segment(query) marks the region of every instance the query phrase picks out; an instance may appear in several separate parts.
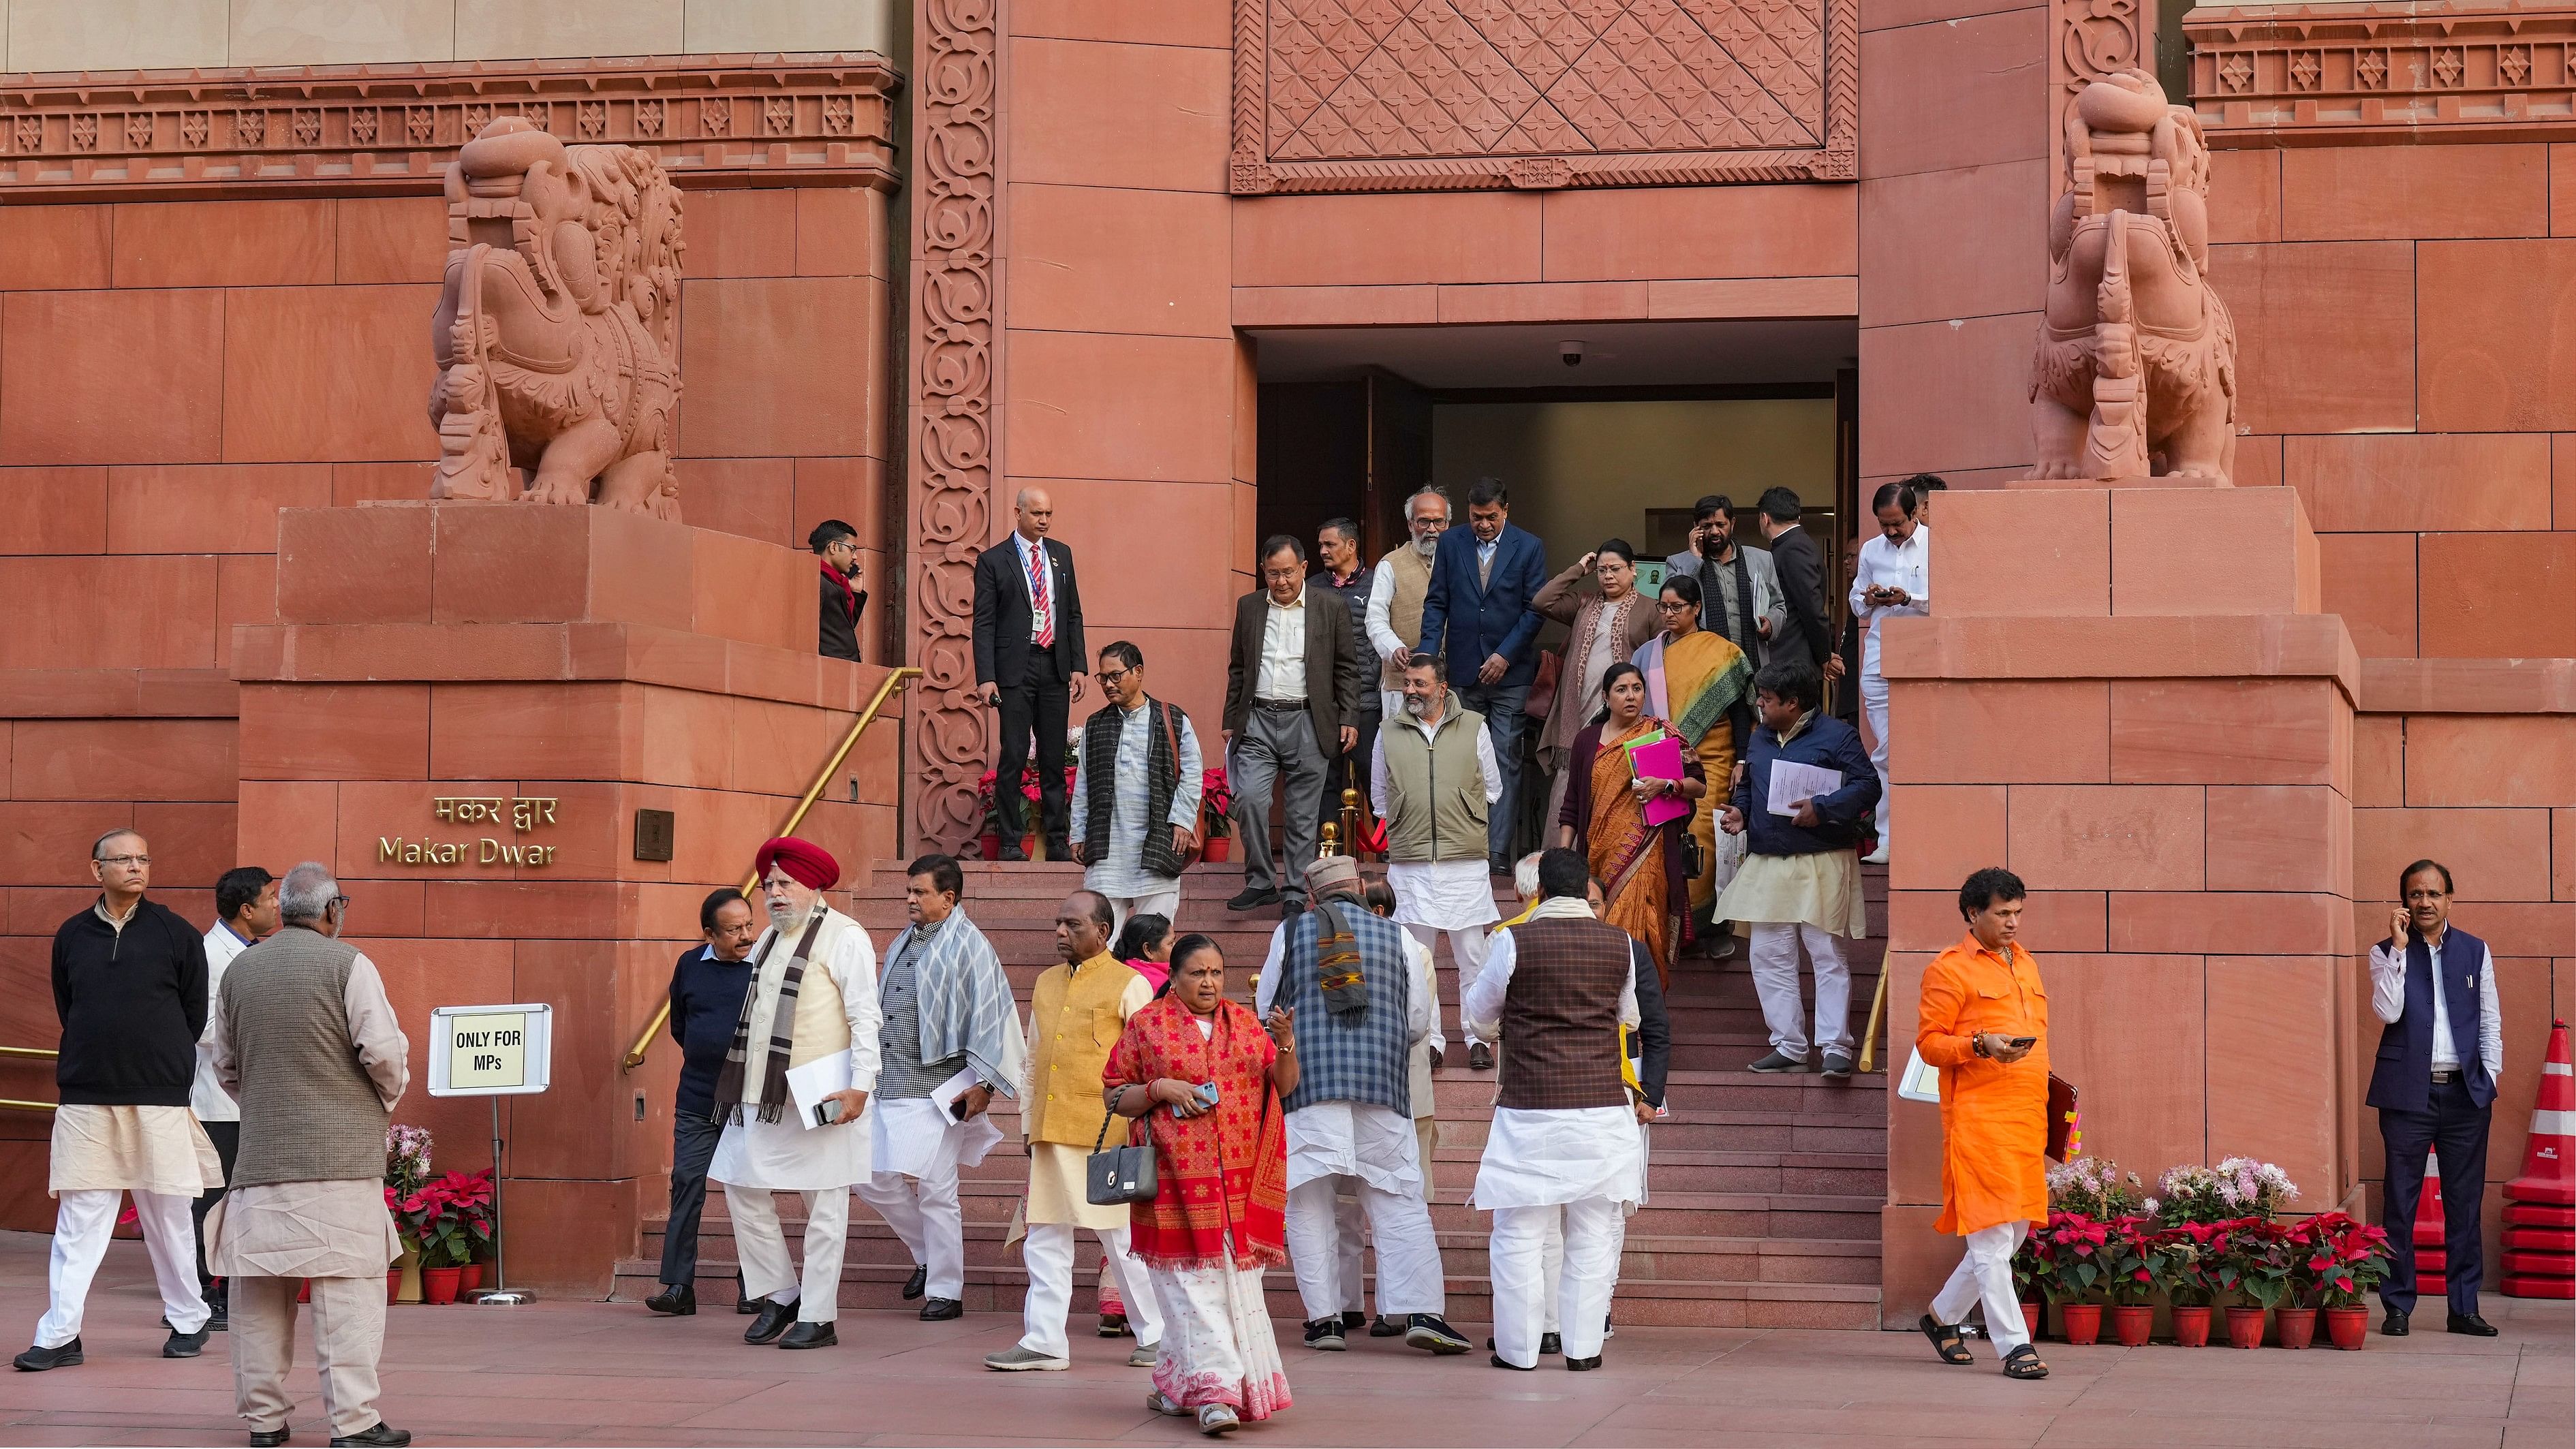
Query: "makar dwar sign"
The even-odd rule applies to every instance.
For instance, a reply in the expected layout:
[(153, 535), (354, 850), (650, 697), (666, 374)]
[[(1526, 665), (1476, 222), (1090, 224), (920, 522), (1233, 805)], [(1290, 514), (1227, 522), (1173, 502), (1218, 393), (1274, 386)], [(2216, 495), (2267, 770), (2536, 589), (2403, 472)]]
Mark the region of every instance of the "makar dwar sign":
[[(511, 866), (544, 867), (554, 864), (559, 846), (481, 835), (447, 838), (379, 836), (378, 864), (426, 866)], [(516, 836), (556, 824), (557, 797), (435, 797), (432, 811), (439, 822), (463, 826), (487, 824), (497, 830), (505, 825)]]

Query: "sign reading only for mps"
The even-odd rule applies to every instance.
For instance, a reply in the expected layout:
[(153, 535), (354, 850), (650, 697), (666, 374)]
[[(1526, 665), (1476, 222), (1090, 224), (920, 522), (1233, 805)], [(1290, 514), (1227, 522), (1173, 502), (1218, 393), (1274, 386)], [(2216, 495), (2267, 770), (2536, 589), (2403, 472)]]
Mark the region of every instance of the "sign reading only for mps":
[(483, 1006), (435, 1007), (431, 1014), (432, 1049), (430, 1054), (428, 1091), (432, 1096), (491, 1096), (542, 1092), (550, 1085), (551, 1005), (536, 1003)]

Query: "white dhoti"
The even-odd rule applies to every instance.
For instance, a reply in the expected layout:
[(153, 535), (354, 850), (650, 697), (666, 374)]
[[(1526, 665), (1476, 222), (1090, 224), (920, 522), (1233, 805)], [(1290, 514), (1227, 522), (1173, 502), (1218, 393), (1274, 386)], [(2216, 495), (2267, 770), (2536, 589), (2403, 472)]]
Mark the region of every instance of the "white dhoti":
[[(831, 1322), (837, 1319), (837, 1295), (845, 1249), (851, 1189), (870, 1176), (870, 1132), (864, 1120), (807, 1128), (794, 1119), (792, 1108), (777, 1121), (763, 1122), (746, 1106), (742, 1121), (726, 1123), (709, 1168), (709, 1178), (724, 1184), (729, 1214), (734, 1222), (745, 1292), (752, 1297), (798, 1303), (800, 1321)], [(807, 1212), (801, 1280), (788, 1253), (772, 1192), (795, 1192), (804, 1196)]]
[(931, 1097), (871, 1101), (868, 1117), (874, 1171), (853, 1190), (888, 1223), (926, 1277), (926, 1296), (956, 1301), (963, 1297), (964, 1258), (958, 1185), (961, 1165), (979, 1164), (1000, 1135), (987, 1116), (951, 1124)]
[(196, 1333), (211, 1316), (196, 1282), (197, 1244), (191, 1205), (202, 1191), (223, 1185), (224, 1176), (216, 1150), (188, 1107), (65, 1104), (52, 1122), (48, 1186), (58, 1200), (56, 1226), (49, 1259), (49, 1305), (36, 1330), (35, 1347), (58, 1348), (80, 1335), (87, 1293), (112, 1238), (122, 1196), (130, 1190), (169, 1323), (177, 1333)]
[(1577, 1360), (1598, 1356), (1624, 1234), (1624, 1218), (1643, 1198), (1644, 1154), (1633, 1111), (1623, 1107), (1536, 1110), (1497, 1107), (1471, 1204), (1494, 1213), (1490, 1250), (1496, 1353), (1515, 1367), (1534, 1367), (1547, 1313), (1543, 1266), (1550, 1226), (1561, 1214), (1564, 1238), (1557, 1307), (1565, 1356)]
[(1237, 1267), (1229, 1246), (1224, 1264), (1179, 1269), (1151, 1268), (1152, 1290), (1168, 1323), (1152, 1379), (1154, 1388), (1181, 1408), (1193, 1410), (1208, 1404), (1228, 1404), (1245, 1420), (1264, 1420), (1293, 1402), (1265, 1303), (1260, 1267)]

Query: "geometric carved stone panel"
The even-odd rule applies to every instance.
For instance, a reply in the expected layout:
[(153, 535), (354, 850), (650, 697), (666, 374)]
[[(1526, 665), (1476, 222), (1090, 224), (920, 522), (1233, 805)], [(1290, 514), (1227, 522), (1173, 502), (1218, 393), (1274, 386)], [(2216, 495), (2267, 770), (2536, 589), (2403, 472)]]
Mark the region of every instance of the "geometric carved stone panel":
[(1737, 181), (1844, 180), (1855, 177), (1856, 0), (1237, 0), (1232, 191), (1242, 193), (1695, 184)]

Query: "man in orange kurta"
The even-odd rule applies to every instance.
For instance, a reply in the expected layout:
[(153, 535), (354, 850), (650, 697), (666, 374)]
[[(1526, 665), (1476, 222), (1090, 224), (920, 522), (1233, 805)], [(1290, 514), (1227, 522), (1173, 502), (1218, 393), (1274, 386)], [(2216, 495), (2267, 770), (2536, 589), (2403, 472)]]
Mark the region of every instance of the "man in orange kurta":
[(1944, 1140), (1943, 1209), (1935, 1228), (1967, 1239), (1963, 1260), (1933, 1302), (1921, 1326), (1949, 1363), (1971, 1362), (1956, 1326), (1981, 1299), (1989, 1337), (2004, 1356), (2005, 1373), (2017, 1378), (2044, 1378), (2011, 1278), (2011, 1260), (2031, 1225), (2047, 1213), (2046, 1165), (2048, 1084), (2047, 1003), (2035, 961), (2015, 940), (2026, 891), (2021, 879), (1998, 867), (1972, 873), (1959, 894), (1969, 934), (1930, 963), (1922, 980), (1916, 1050), (1938, 1072)]

